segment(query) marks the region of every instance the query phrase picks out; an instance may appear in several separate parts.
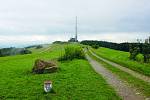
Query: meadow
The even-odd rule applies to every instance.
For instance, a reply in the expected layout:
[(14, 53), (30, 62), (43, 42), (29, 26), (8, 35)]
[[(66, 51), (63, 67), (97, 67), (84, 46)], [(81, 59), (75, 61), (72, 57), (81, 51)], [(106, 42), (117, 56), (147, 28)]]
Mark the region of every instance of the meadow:
[[(77, 59), (59, 62), (58, 63), (59, 68), (58, 72), (47, 74), (32, 74), (31, 71), (33, 66), (36, 59), (53, 60), (55, 60), (61, 56), (62, 52), (64, 52), (64, 45), (51, 45), (51, 48), (39, 49), (37, 52), (36, 49), (33, 49), (33, 54), (21, 55), (5, 57), (0, 57), (0, 99), (5, 99), (9, 100), (14, 99), (40, 100), (84, 100), (82, 99), (89, 100), (89, 99), (96, 100), (98, 99), (103, 100), (110, 100), (108, 99), (120, 100), (120, 98), (116, 93), (113, 88), (109, 86), (103, 78), (99, 74), (95, 73), (89, 64), (87, 60), (83, 59)], [(44, 93), (43, 86), (43, 82), (46, 80), (52, 80), (53, 82), (53, 90), (55, 90), (51, 93)]]
[(98, 49), (92, 49), (92, 51), (93, 51), (98, 55), (104, 58), (119, 64), (124, 66), (125, 67), (129, 68), (133, 70), (148, 76), (150, 76), (150, 64), (148, 63), (143, 63), (143, 56), (140, 54), (136, 57), (137, 61), (134, 61), (129, 59), (129, 54), (130, 56), (129, 52), (120, 51), (107, 48), (101, 47)]

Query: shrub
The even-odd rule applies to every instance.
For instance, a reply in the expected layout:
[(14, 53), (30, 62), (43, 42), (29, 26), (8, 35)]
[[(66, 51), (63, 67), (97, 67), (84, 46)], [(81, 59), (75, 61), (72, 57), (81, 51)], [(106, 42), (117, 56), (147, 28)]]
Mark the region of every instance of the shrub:
[(20, 54), (31, 54), (32, 52), (30, 50), (24, 49), (20, 51)]
[(59, 61), (72, 60), (76, 58), (79, 59), (84, 59), (85, 57), (83, 50), (81, 47), (67, 46), (64, 48), (65, 51), (63, 55), (58, 59)]
[(129, 48), (130, 56), (129, 58), (132, 60), (136, 60), (136, 56), (140, 53), (140, 48), (138, 46), (130, 45), (130, 50)]
[(100, 47), (97, 45), (92, 45), (92, 48), (97, 49)]
[(150, 48), (149, 44), (145, 43), (143, 46), (142, 50), (143, 49), (144, 62), (146, 63), (150, 62)]
[(38, 45), (37, 47), (36, 45), (36, 49), (39, 49), (44, 47), (42, 45)]

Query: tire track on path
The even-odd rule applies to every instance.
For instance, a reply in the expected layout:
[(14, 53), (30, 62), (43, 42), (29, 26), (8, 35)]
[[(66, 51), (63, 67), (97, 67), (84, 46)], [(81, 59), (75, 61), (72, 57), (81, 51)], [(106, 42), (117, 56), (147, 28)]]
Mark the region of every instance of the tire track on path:
[(123, 99), (124, 100), (144, 100), (144, 96), (140, 95), (142, 94), (137, 94), (136, 90), (130, 87), (125, 83), (114, 74), (112, 73), (101, 65), (100, 63), (94, 60), (88, 55), (86, 53), (86, 57), (89, 62), (95, 71), (100, 74), (106, 79), (107, 83), (111, 85), (116, 91)]
[(123, 71), (128, 73), (133, 76), (142, 80), (146, 82), (149, 82), (150, 84), (150, 77), (144, 75), (134, 71), (128, 68), (122, 66), (111, 61), (105, 59), (92, 52), (90, 49), (89, 51), (92, 55), (105, 62), (117, 68), (118, 68)]

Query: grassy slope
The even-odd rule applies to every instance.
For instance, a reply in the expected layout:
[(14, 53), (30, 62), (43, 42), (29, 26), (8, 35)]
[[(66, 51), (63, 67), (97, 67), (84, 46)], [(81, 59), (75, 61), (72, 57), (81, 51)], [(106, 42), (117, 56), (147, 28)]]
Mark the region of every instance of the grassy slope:
[(35, 47), (29, 48), (27, 49), (33, 52), (31, 53), (37, 53), (42, 52), (50, 48), (51, 44), (46, 44), (44, 45), (43, 43), (42, 48), (38, 48), (38, 49)]
[[(107, 84), (103, 78), (99, 75), (94, 72), (87, 61), (85, 60), (76, 60), (64, 62), (59, 62), (60, 71), (59, 69), (59, 71), (55, 73), (47, 74), (34, 75), (30, 73), (31, 70), (34, 63), (35, 59), (39, 58), (46, 59), (53, 59), (59, 57), (62, 49), (60, 47), (62, 46), (53, 46), (50, 51), (45, 52), (41, 53), (37, 53), (26, 55), (7, 57), (1, 57), (0, 60), (0, 99), (32, 99), (30, 100), (39, 99), (59, 99), (63, 100), (70, 99), (79, 99), (77, 100), (86, 99), (93, 99), (91, 100), (98, 99), (105, 100), (112, 99), (116, 100), (120, 99), (116, 94), (113, 89), (109, 86)], [(52, 80), (55, 93), (49, 93), (47, 94), (43, 93), (43, 81), (46, 80)]]
[[(133, 61), (129, 59), (129, 53), (127, 52), (119, 51), (111, 49), (105, 48), (101, 48), (97, 49), (93, 49), (94, 52), (100, 56), (107, 59), (115, 62), (131, 69), (138, 72), (148, 76), (150, 76), (150, 64), (141, 63), (136, 61)], [(139, 55), (138, 59), (139, 59), (142, 57)]]
[(107, 69), (111, 71), (115, 74), (117, 75), (123, 80), (127, 82), (133, 87), (134, 87), (141, 92), (146, 96), (149, 97), (150, 95), (150, 84), (149, 83), (144, 81), (132, 76), (132, 75), (129, 74), (123, 71), (122, 71), (119, 69), (113, 66), (102, 61), (96, 57), (92, 55), (92, 54), (88, 52), (89, 55), (96, 60), (102, 64), (103, 64), (103, 66), (107, 68)]

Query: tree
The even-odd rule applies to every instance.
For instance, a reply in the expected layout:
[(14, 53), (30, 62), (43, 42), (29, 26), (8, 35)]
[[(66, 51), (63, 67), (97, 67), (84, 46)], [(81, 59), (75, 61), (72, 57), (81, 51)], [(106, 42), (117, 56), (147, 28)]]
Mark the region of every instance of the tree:
[(92, 48), (97, 49), (100, 47), (97, 45), (92, 45)]
[(144, 62), (147, 63), (150, 61), (150, 45), (148, 43), (144, 43), (146, 44), (143, 44), (142, 52), (144, 57)]
[(135, 60), (136, 60), (136, 56), (140, 53), (140, 48), (138, 46), (130, 45), (130, 50), (129, 48), (130, 55), (130, 59)]
[(36, 48), (37, 49), (43, 48), (43, 46), (41, 45), (37, 45)]

